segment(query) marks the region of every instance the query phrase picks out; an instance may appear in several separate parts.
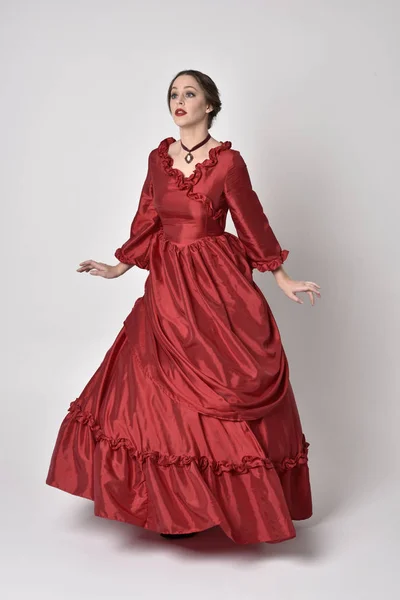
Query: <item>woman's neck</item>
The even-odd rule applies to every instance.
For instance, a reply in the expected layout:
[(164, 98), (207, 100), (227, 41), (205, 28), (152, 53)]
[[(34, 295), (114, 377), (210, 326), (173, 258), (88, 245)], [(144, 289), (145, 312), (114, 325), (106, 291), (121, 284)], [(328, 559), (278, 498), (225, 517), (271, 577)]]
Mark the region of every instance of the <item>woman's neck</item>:
[[(184, 128), (180, 128), (180, 140), (183, 145), (190, 149), (203, 141), (209, 134), (208, 130), (201, 127), (188, 130)], [(211, 142), (211, 137), (210, 139), (207, 143)]]

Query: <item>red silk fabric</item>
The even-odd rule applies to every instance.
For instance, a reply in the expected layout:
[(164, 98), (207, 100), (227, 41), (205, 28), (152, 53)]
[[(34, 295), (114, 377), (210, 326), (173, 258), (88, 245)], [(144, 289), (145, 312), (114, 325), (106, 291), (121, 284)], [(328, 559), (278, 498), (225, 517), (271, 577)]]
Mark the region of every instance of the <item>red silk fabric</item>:
[[(119, 261), (147, 268), (151, 271), (146, 283), (144, 300), (149, 327), (146, 335), (141, 337), (134, 309), (124, 323), (133, 347), (139, 348), (144, 368), (174, 396), (194, 410), (206, 415), (235, 420), (249, 420), (261, 418), (277, 408), (286, 395), (288, 386), (288, 365), (274, 318), (266, 300), (252, 278), (252, 268), (270, 270), (282, 263), (288, 252), (281, 249), (252, 187), (246, 166), (239, 152), (232, 150), (230, 141), (212, 149), (209, 160), (199, 164), (189, 179), (173, 166), (167, 149), (173, 138), (168, 138), (149, 156), (149, 168), (138, 211), (131, 228), (131, 237), (115, 254)], [(239, 238), (224, 231), (228, 207), (231, 212)]]
[[(121, 262), (149, 270), (144, 295), (136, 301), (121, 330), (95, 374), (71, 407), (60, 429), (46, 483), (95, 501), (95, 513), (167, 533), (196, 531), (219, 524), (235, 542), (280, 541), (296, 536), (291, 519), (306, 519), (313, 513), (307, 459), (308, 451), (289, 378), (289, 370), (279, 331), (266, 299), (253, 280), (252, 268), (262, 271), (277, 269), (289, 253), (280, 247), (254, 190), (243, 157), (226, 142), (210, 150), (208, 159), (198, 164), (189, 178), (175, 168), (167, 150), (175, 138), (166, 138), (150, 153), (146, 177), (128, 239), (114, 254)], [(224, 231), (228, 209), (232, 216), (238, 237)]]

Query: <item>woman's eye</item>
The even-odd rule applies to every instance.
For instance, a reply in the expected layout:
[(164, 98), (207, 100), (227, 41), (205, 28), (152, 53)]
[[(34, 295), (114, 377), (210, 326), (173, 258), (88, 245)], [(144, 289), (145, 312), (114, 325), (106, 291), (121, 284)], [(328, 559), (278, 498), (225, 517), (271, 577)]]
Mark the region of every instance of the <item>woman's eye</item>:
[[(170, 97), (172, 100), (176, 95), (176, 93), (172, 93)], [(192, 92), (187, 92), (187, 94), (191, 94), (192, 96), (196, 95)]]

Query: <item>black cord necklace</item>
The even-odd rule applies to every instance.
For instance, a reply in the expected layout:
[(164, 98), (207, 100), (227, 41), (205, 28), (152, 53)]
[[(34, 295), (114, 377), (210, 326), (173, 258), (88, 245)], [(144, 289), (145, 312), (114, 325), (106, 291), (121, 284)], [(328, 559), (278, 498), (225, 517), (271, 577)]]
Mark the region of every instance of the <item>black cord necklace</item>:
[(184, 156), (185, 160), (188, 164), (193, 161), (194, 156), (193, 158), (192, 152), (200, 147), (206, 143), (211, 137), (210, 133), (208, 133), (207, 137), (201, 142), (190, 149), (185, 146), (181, 140), (181, 145), (184, 150), (188, 152), (189, 153)]

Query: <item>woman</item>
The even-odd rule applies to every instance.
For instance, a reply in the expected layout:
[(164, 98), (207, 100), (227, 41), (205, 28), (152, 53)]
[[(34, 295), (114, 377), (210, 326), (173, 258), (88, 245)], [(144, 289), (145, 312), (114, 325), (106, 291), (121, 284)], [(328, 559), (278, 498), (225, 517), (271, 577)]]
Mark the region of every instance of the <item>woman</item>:
[[(314, 305), (314, 294), (321, 296), (317, 283), (292, 280), (281, 267), (289, 252), (280, 247), (251, 183), (244, 159), (229, 141), (220, 142), (207, 133), (221, 108), (218, 90), (212, 80), (200, 71), (181, 71), (171, 82), (168, 92), (169, 110), (180, 130), (180, 141), (168, 136), (149, 155), (148, 170), (128, 240), (114, 253), (119, 263), (113, 266), (86, 259), (77, 270), (110, 279), (120, 276), (134, 265), (149, 271), (143, 297), (138, 298), (109, 351), (79, 397), (72, 403), (59, 431), (46, 483), (65, 491), (94, 501), (94, 515), (134, 524), (160, 533), (166, 537), (188, 537), (218, 524), (235, 543), (280, 542), (297, 536), (292, 521), (311, 517), (312, 507), (307, 455), (309, 445), (303, 433), (289, 377), (289, 371), (278, 328), (265, 297), (252, 279), (252, 269), (272, 272), (279, 287), (291, 300), (302, 303), (295, 293), (305, 291)], [(224, 231), (228, 208), (231, 214), (239, 237)]]

